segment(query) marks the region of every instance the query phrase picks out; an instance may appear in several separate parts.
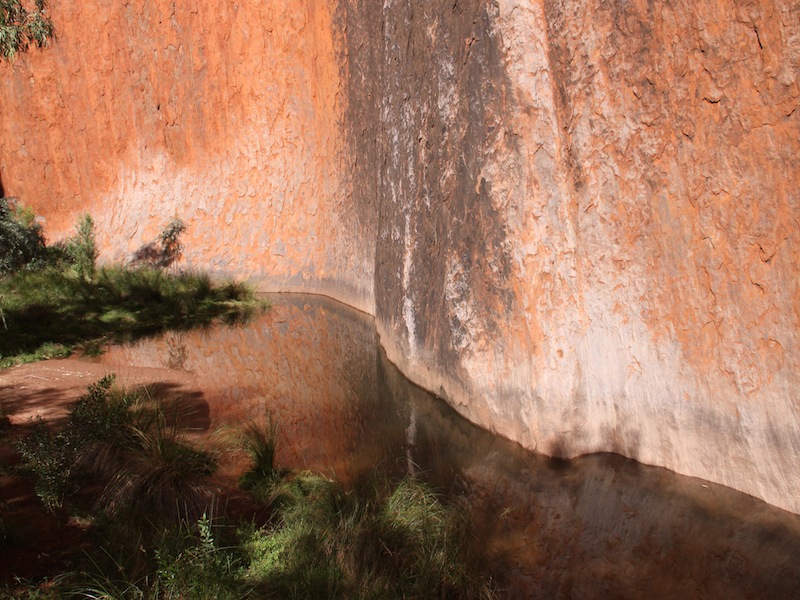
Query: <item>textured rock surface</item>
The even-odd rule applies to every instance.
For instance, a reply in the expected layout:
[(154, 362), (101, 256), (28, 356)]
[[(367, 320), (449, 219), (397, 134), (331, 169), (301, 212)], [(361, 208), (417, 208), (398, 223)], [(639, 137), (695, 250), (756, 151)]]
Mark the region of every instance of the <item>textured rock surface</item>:
[(53, 240), (69, 233), (81, 211), (95, 214), (104, 260), (128, 260), (136, 250), (153, 241), (174, 214), (189, 225), (184, 239), (186, 264), (238, 275), (258, 275), (267, 287), (331, 293), (364, 310), (371, 310), (374, 217), (348, 197), (352, 170), (344, 145), (340, 73), (329, 6), (323, 2), (228, 2), (221, 0), (178, 2), (155, 0), (126, 4), (101, 0), (52, 2), (59, 40), (48, 52), (34, 53), (10, 67), (2, 64), (0, 132), (3, 142), (0, 169), (6, 194), (19, 196), (46, 216), (46, 230)]
[(52, 49), (0, 69), (0, 175), (5, 193), (20, 196), (45, 216), (51, 237), (64, 235), (82, 210), (96, 214), (106, 259), (127, 258), (176, 213), (188, 222), (185, 263), (260, 278), (265, 289), (320, 291), (375, 314), (388, 355), (413, 379), (447, 397), (464, 415), (531, 448), (563, 457), (605, 449), (743, 490), (800, 513), (800, 347), (800, 226), (800, 110), (800, 3), (795, 0), (632, 2), (521, 0), (278, 2), (200, 0), (190, 5), (151, 0), (133, 8), (99, 0), (59, 1), (53, 15), (62, 37)]
[(518, 2), (393, 4), (384, 14), (384, 84), (380, 115), (384, 152), (374, 162), (383, 172), (376, 269), (376, 309), (382, 339), (391, 358), (427, 388), (440, 391), (472, 419), (544, 453), (566, 457), (604, 449), (743, 489), (789, 510), (800, 511), (800, 434), (798, 324), (800, 141), (798, 2), (672, 2)]

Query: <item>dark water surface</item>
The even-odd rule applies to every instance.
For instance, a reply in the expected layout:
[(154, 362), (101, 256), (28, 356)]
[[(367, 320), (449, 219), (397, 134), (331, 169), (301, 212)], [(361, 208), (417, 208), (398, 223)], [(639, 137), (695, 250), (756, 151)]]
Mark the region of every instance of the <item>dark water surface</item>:
[(176, 334), (112, 350), (101, 359), (108, 364), (179, 368), (192, 373), (213, 422), (234, 421), (270, 413), (279, 425), (278, 463), (291, 468), (308, 468), (351, 481), (379, 470), (395, 477), (415, 472), (451, 498), (466, 494), (481, 517), (475, 531), (486, 530), (492, 548), (502, 553), (508, 575), (505, 596), (513, 598), (796, 598), (800, 599), (800, 518), (730, 489), (608, 454), (591, 455), (568, 461), (557, 461), (526, 451), (463, 420), (444, 402), (410, 383), (389, 363), (379, 345), (371, 318), (328, 299), (295, 295), (273, 297), (273, 308), (246, 326)]

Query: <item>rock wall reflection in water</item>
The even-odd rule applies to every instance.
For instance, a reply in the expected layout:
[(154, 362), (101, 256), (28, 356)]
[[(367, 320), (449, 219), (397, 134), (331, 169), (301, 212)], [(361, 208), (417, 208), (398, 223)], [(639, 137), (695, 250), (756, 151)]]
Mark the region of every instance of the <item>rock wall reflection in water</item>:
[(379, 471), (395, 476), (416, 472), (450, 496), (466, 495), (476, 508), (481, 524), (475, 529), (488, 535), (493, 548), (504, 554), (510, 573), (505, 585), (509, 597), (578, 598), (800, 598), (800, 518), (730, 489), (611, 455), (593, 455), (560, 462), (537, 455), (468, 423), (446, 404), (406, 380), (381, 351), (371, 318), (336, 303), (315, 297), (280, 297), (265, 316), (245, 326), (175, 334), (108, 351), (103, 363), (176, 368), (188, 371), (209, 405), (212, 421), (225, 422), (271, 414), (279, 425), (278, 461), (287, 467), (316, 469), (347, 481)]

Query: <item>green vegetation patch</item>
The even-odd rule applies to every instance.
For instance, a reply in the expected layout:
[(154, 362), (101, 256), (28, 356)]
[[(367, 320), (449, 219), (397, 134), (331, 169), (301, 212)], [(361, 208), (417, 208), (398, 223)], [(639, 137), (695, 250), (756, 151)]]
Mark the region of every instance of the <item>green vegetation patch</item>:
[(207, 477), (216, 469), (213, 457), (188, 442), (180, 427), (179, 406), (153, 397), (145, 388), (128, 393), (112, 389), (113, 376), (107, 376), (91, 386), (71, 409), (65, 427), (53, 429), (40, 419), (34, 422), (31, 433), (16, 444), (24, 461), (24, 468), (33, 475), (36, 492), (48, 510), (53, 511), (62, 507), (65, 500), (75, 495), (88, 485), (101, 488), (92, 508), (108, 515), (146, 516), (152, 520), (158, 517), (176, 517), (176, 511), (191, 512), (198, 507), (204, 507), (209, 494)]
[(179, 235), (185, 228), (180, 220), (172, 219), (162, 235), (163, 248), (151, 250), (158, 260), (141, 260), (131, 267), (113, 266), (96, 268), (97, 251), (91, 218), (87, 215), (80, 220), (73, 236), (64, 242), (50, 247), (45, 246), (41, 231), (31, 214), (0, 198), (0, 368), (46, 358), (66, 356), (78, 348), (92, 354), (108, 342), (120, 343), (172, 329), (180, 330), (209, 325), (217, 320), (229, 323), (245, 321), (258, 311), (266, 308), (267, 303), (256, 299), (254, 291), (245, 283), (228, 281), (215, 283), (207, 274), (191, 272), (174, 272), (165, 270), (180, 253)]
[(272, 501), (279, 519), (271, 525), (255, 532), (245, 541), (249, 565), (245, 575), (263, 597), (288, 598), (494, 598), (495, 590), (488, 572), (488, 561), (484, 544), (471, 533), (469, 507), (462, 503), (449, 506), (427, 485), (415, 478), (408, 478), (395, 485), (383, 484), (368, 490), (346, 492), (335, 482), (311, 473), (302, 473), (285, 478), (274, 486)]
[(0, 0), (0, 57), (8, 61), (13, 61), (18, 53), (26, 52), (31, 45), (41, 48), (47, 45), (55, 34), (53, 24), (49, 17), (45, 0), (36, 0), (32, 2), (24, 2), (20, 0)]
[(50, 574), (50, 581), (6, 588), (7, 597), (43, 597), (174, 599), (316, 598), (337, 599), (492, 599), (498, 594), (490, 573), (494, 564), (472, 521), (470, 507), (465, 501), (445, 502), (432, 488), (413, 476), (396, 483), (381, 480), (349, 491), (333, 480), (310, 472), (291, 473), (274, 467), (276, 428), (272, 421), (245, 426), (242, 436), (253, 465), (241, 482), (251, 489), (253, 506), (259, 506), (259, 521), (228, 515), (213, 494), (217, 484), (209, 477), (217, 461), (180, 433), (181, 414), (169, 403), (144, 391), (124, 392), (112, 388), (112, 376), (93, 384), (72, 408), (65, 426), (54, 430), (40, 421), (19, 445), (27, 472), (34, 477), (37, 493), (50, 510), (80, 510), (96, 541), (82, 559), (76, 555), (71, 572)]
[(48, 266), (34, 270), (23, 270), (0, 280), (0, 305), (4, 319), (3, 331), (0, 337), (0, 368), (24, 362), (68, 354), (73, 349), (111, 342), (126, 342), (172, 329), (180, 330), (209, 325), (218, 320), (231, 324), (244, 321), (266, 306), (246, 284), (229, 282), (220, 284), (214, 283), (207, 275), (188, 272), (172, 274), (150, 267), (127, 268), (111, 267), (98, 269), (92, 281), (81, 278), (72, 269), (61, 266)]

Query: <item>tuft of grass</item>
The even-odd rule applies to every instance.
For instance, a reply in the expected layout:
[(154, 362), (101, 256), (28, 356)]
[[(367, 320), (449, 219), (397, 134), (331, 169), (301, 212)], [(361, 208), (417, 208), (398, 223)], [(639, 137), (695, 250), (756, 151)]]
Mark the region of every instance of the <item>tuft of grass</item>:
[(134, 518), (147, 515), (149, 520), (174, 520), (185, 512), (192, 514), (202, 510), (212, 499), (208, 478), (215, 470), (216, 464), (210, 455), (185, 441), (174, 426), (165, 426), (159, 417), (157, 426), (145, 430), (134, 428), (129, 431), (130, 438), (123, 454), (124, 461), (117, 472), (107, 483), (100, 501), (102, 507), (108, 512), (114, 514), (125, 513)]
[(159, 519), (176, 519), (182, 515), (181, 510), (191, 513), (201, 511), (211, 497), (208, 477), (216, 467), (214, 459), (207, 453), (195, 447), (184, 438), (180, 422), (161, 399), (154, 398), (145, 391), (127, 392), (112, 389), (113, 376), (107, 376), (91, 386), (71, 409), (66, 426), (56, 432), (40, 420), (35, 423), (31, 433), (18, 442), (18, 448), (25, 462), (25, 466), (34, 476), (36, 492), (50, 511), (60, 508), (66, 499), (88, 485), (103, 488), (96, 507), (107, 513), (149, 518), (152, 522)]
[(240, 477), (239, 484), (243, 489), (252, 491), (259, 497), (264, 497), (270, 493), (272, 484), (284, 473), (275, 466), (275, 456), (277, 441), (277, 426), (269, 416), (260, 422), (256, 421), (247, 422), (242, 428), (240, 435), (240, 443), (253, 461), (252, 467)]
[(376, 489), (372, 495), (347, 494), (333, 481), (311, 474), (302, 474), (275, 485), (273, 503), (279, 515), (277, 524), (252, 533), (245, 545), (250, 562), (246, 574), (260, 592), (269, 597), (304, 598), (318, 597), (335, 598), (495, 598), (495, 591), (487, 571), (487, 559), (479, 540), (470, 535), (469, 512), (461, 505), (449, 507), (425, 484), (415, 479), (406, 479), (389, 492)]

